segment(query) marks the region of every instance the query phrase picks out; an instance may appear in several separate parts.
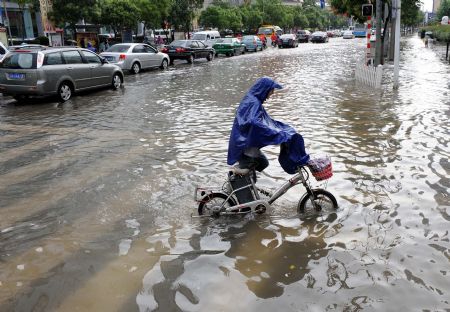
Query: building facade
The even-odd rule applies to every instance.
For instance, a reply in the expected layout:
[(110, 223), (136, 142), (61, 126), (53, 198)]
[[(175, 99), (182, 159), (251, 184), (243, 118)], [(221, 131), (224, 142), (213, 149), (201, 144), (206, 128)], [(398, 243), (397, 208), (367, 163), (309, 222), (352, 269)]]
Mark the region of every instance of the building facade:
[(436, 13), (437, 13), (438, 10), (440, 6), (441, 2), (441, 0), (433, 0), (433, 11), (431, 12)]
[(8, 36), (18, 39), (18, 40), (34, 38), (43, 33), (41, 18), (39, 11), (39, 8), (33, 8), (27, 5), (22, 9), (15, 1), (2, 1), (1, 3), (0, 12), (1, 10), (0, 19), (0, 24), (7, 29)]

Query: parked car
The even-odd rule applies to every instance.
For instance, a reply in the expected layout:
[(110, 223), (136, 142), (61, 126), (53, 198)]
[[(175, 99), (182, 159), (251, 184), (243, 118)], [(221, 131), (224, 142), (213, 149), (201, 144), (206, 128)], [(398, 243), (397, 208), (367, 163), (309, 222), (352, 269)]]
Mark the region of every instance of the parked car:
[(245, 46), (246, 47), (246, 51), (255, 51), (255, 52), (264, 50), (263, 49), (263, 44), (261, 40), (258, 36), (252, 35), (247, 35), (242, 37), (242, 42)]
[(345, 30), (347, 31), (344, 31), (343, 35), (343, 39), (353, 39), (355, 37), (353, 33), (353, 31), (349, 30)]
[(235, 38), (219, 38), (213, 46), (214, 49), (217, 57), (218, 54), (224, 54), (227, 56), (232, 56), (245, 53), (246, 47), (239, 39)]
[(293, 48), (298, 47), (298, 40), (295, 34), (284, 34), (280, 36), (278, 43), (278, 47), (281, 48)]
[(174, 59), (184, 59), (189, 63), (193, 63), (195, 59), (205, 58), (209, 61), (213, 60), (215, 54), (215, 50), (211, 47), (206, 46), (202, 41), (198, 40), (174, 40), (170, 45), (165, 47), (161, 50), (163, 53), (167, 53), (170, 59), (170, 64), (173, 64)]
[(159, 52), (153, 47), (147, 44), (137, 43), (124, 43), (120, 44), (116, 44), (112, 46), (100, 55), (106, 59), (111, 63), (117, 65), (124, 70), (127, 70), (133, 74), (137, 74), (143, 69), (160, 67), (158, 68), (165, 69), (168, 67), (170, 59), (167, 54)]
[(311, 32), (307, 30), (298, 30), (297, 33), (297, 37), (299, 42), (309, 42), (311, 34)]
[(328, 42), (328, 40), (329, 40), (326, 32), (317, 31), (319, 32), (314, 32), (311, 36), (311, 42), (314, 43), (318, 43), (322, 42), (323, 43)]
[(113, 64), (109, 64), (107, 60), (88, 50), (74, 47), (75, 48), (48, 48), (41, 50), (20, 49), (7, 53), (0, 64), (0, 92), (6, 95), (11, 95), (17, 100), (22, 100), (30, 96), (46, 96), (57, 95), (61, 101), (66, 101), (70, 99), (74, 93), (79, 91), (110, 86), (114, 89), (118, 89), (123, 83), (123, 73), (120, 67)]

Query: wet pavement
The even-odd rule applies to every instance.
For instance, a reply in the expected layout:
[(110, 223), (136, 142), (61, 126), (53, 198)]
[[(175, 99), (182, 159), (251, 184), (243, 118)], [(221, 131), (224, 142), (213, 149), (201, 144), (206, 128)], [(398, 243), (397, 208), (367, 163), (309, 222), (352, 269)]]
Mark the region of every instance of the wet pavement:
[[(433, 49), (426, 49), (417, 36), (403, 39), (399, 91), (392, 90), (392, 67), (387, 68), (382, 92), (374, 91), (354, 81), (354, 64), (364, 53), (365, 39), (345, 40), (333, 37), (328, 44), (302, 44), (296, 49), (277, 49), (209, 62), (198, 61), (192, 66), (180, 62), (167, 71), (150, 71), (125, 78), (125, 88), (118, 91), (106, 90), (81, 95), (62, 105), (47, 99), (36, 101), (31, 105), (20, 105), (3, 97), (0, 109), (0, 311), (379, 311), (444, 311), (450, 307), (449, 264), (450, 260), (449, 137), (449, 67)], [(236, 107), (243, 95), (255, 80), (264, 75), (271, 76), (286, 87), (266, 103), (267, 111), (275, 118), (290, 124), (304, 135), (308, 152), (332, 156), (334, 175), (326, 187), (338, 198), (340, 208), (335, 214), (315, 219), (301, 219), (296, 213), (296, 205), (304, 190), (299, 186), (292, 189), (264, 215), (214, 219), (190, 218), (197, 211), (193, 196), (195, 185), (222, 185), (226, 177), (227, 142)], [(267, 189), (274, 189), (289, 177), (277, 164), (278, 147), (264, 148), (271, 164), (257, 182)]]

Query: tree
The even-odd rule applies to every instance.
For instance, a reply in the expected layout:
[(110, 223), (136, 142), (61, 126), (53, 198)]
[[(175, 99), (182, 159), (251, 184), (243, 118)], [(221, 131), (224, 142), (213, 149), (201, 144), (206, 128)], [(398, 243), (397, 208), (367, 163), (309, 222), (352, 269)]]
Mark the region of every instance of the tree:
[(240, 14), (238, 10), (229, 6), (216, 6), (214, 2), (213, 5), (209, 7), (201, 13), (199, 20), (200, 24), (206, 27), (216, 27), (220, 30), (232, 29), (234, 33), (242, 28), (242, 19)]
[(167, 20), (171, 7), (171, 0), (137, 0), (136, 2), (137, 6), (140, 10), (140, 16), (141, 22), (143, 22), (146, 28), (156, 29), (161, 27), (162, 23)]
[(101, 19), (104, 24), (111, 26), (115, 34), (116, 35), (123, 30), (127, 29), (128, 30), (135, 28), (141, 20), (141, 11), (134, 0), (102, 0), (101, 5)]
[(99, 16), (99, 4), (97, 0), (54, 0), (51, 12), (49, 12), (49, 17), (61, 27), (64, 28), (68, 24), (69, 28), (73, 29), (73, 33), (76, 33), (76, 29), (75, 25), (81, 20), (98, 20)]
[(251, 7), (247, 6), (243, 6), (245, 7), (241, 7), (240, 14), (241, 14), (242, 22), (242, 27), (248, 32), (255, 32), (258, 28), (263, 22), (263, 18), (262, 13), (257, 10), (253, 10)]
[(170, 21), (173, 26), (177, 29), (183, 30), (185, 32), (190, 32), (191, 28), (192, 21), (194, 18), (198, 9), (202, 8), (204, 0), (172, 0), (171, 15)]
[(450, 16), (450, 0), (442, 0), (442, 1), (439, 8), (437, 12), (437, 17), (439, 21), (441, 21), (443, 16)]

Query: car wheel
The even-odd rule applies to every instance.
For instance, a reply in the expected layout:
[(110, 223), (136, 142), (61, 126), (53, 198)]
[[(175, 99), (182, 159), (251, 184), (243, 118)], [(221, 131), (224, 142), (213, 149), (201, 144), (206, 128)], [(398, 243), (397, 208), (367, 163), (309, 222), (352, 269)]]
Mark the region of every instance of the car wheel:
[(207, 57), (208, 62), (209, 61), (212, 61), (214, 59), (214, 55), (213, 52), (210, 52)]
[(139, 63), (136, 62), (134, 63), (133, 64), (130, 71), (131, 71), (132, 74), (137, 74), (139, 73), (141, 68), (140, 67)]
[(169, 65), (168, 66), (168, 62), (167, 59), (163, 59), (162, 63), (161, 64), (160, 69), (165, 70), (167, 69)]
[(116, 72), (113, 76), (112, 81), (112, 89), (115, 90), (119, 89), (121, 87), (123, 80), (122, 82), (122, 77), (117, 73)]
[(235, 52), (233, 50), (231, 53), (230, 51), (230, 56), (235, 56)]
[(246, 49), (243, 49), (241, 52), (241, 54), (245, 54), (246, 53)]
[(192, 64), (194, 61), (194, 56), (192, 53), (187, 60), (188, 63)]
[(73, 92), (71, 84), (67, 82), (62, 82), (58, 88), (58, 90), (57, 92), (59, 100), (63, 102), (68, 101), (71, 97)]

